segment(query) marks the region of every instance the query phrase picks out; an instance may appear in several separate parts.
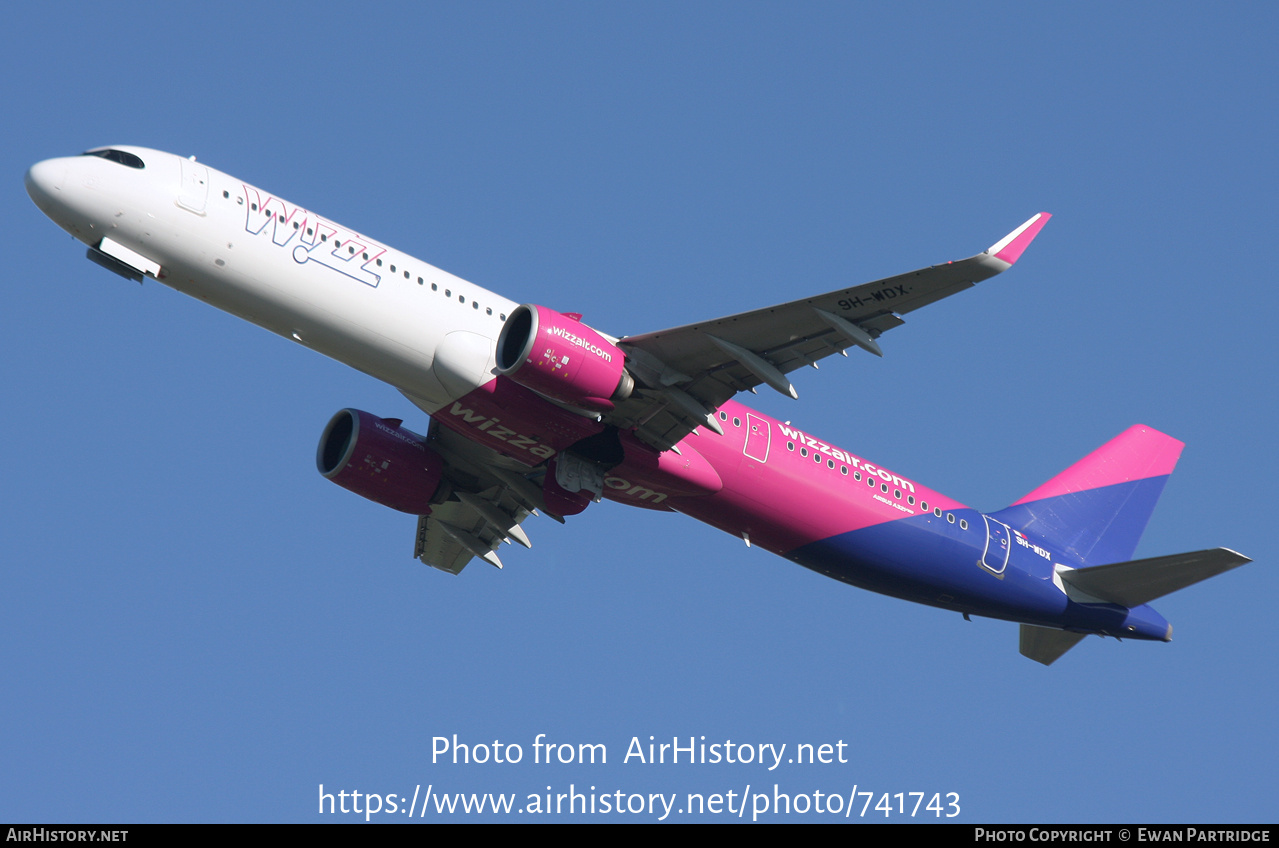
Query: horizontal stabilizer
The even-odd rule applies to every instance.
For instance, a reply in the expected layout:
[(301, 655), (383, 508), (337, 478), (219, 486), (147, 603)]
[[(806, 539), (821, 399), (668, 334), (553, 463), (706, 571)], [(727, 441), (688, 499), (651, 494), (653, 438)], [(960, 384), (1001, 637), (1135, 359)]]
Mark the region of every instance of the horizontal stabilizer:
[[(1206, 550), (1078, 569), (1061, 569), (1060, 576), (1066, 583), (1095, 598), (1129, 608), (1138, 606), (1249, 562), (1250, 558), (1224, 548)], [(1023, 654), (1026, 636), (1023, 626)]]
[(1046, 666), (1050, 665), (1084, 638), (1085, 634), (1022, 624), (1020, 628), (1020, 653), (1029, 658)]

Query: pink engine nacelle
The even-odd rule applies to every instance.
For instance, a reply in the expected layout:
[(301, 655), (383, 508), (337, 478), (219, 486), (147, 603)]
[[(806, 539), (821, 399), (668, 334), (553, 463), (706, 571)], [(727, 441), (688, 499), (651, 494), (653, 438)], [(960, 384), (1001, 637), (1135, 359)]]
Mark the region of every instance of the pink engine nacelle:
[(317, 450), (317, 467), (323, 476), (354, 493), (393, 509), (415, 515), (430, 513), (430, 502), (440, 485), (445, 464), (442, 458), (427, 446), (425, 438), (400, 427), (398, 419), (384, 419), (366, 412), (348, 408), (336, 413), (325, 428)]
[(516, 308), (505, 323), (498, 340), (496, 359), (499, 372), (510, 379), (547, 397), (590, 410), (603, 412), (613, 409), (615, 402), (629, 397), (634, 387), (634, 380), (625, 368), (625, 357), (621, 350), (594, 330), (580, 321), (580, 316), (562, 313), (541, 306), (526, 304)]

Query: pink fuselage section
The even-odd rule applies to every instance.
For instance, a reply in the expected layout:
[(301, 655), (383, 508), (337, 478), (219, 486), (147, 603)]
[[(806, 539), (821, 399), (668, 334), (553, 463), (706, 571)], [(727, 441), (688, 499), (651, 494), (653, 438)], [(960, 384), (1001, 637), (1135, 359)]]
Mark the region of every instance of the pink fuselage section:
[[(642, 445), (629, 434), (620, 434), (627, 458), (605, 472), (604, 497), (628, 505), (681, 512), (778, 554), (847, 532), (940, 509), (944, 512), (964, 508), (961, 503), (731, 400), (717, 411), (723, 437), (700, 426), (678, 444), (677, 451), (657, 452)], [(501, 377), (438, 411), (435, 417), (444, 426), (532, 466), (607, 428), (603, 424), (560, 407)]]
[(924, 512), (922, 504), (945, 511), (963, 507), (953, 500), (810, 435), (730, 400), (719, 408), (723, 437), (701, 428), (680, 442), (680, 449), (693, 448), (703, 455), (719, 474), (724, 487), (715, 494), (699, 498), (671, 497), (669, 507), (730, 533), (748, 538), (751, 544), (782, 555), (813, 542)]

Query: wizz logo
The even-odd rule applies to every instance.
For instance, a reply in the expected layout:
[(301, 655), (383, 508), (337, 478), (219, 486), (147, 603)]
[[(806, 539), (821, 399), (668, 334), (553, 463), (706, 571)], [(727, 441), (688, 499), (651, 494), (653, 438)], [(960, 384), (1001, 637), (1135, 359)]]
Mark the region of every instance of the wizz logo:
[(257, 236), (270, 228), (272, 242), (281, 248), (293, 244), (292, 256), (297, 263), (315, 262), (373, 287), (380, 283), (380, 275), (374, 269), (379, 258), (385, 253), (385, 249), (358, 235), (310, 213), (300, 207), (292, 206), (277, 198), (269, 197), (263, 199), (257, 190), (245, 185), (246, 209), (246, 231)]

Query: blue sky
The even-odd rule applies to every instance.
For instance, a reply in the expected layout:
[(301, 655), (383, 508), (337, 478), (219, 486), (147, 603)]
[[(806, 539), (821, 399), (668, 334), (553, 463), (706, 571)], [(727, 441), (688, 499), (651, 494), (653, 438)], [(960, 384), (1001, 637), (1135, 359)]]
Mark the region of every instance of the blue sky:
[[(0, 821), (337, 821), (317, 814), (318, 791), (515, 793), (680, 793), (859, 791), (959, 793), (963, 821), (1273, 821), (1275, 771), (1274, 331), (1276, 13), (1271, 5), (1041, 4), (271, 4), (196, 6), (35, 4), (11, 11), (0, 51), (9, 124), (0, 211), (11, 245), (0, 335), (7, 474), (0, 495), (5, 615), (0, 620)], [(24, 196), (20, 176), (33, 161), (107, 144), (138, 144), (190, 155), (518, 301), (544, 302), (617, 336), (688, 323), (974, 254), (1040, 209), (1056, 215), (1014, 271), (918, 313), (883, 339), (884, 360), (856, 354), (795, 376), (800, 401), (760, 394), (759, 408), (983, 510), (1002, 507), (1133, 423), (1149, 424), (1188, 443), (1138, 551), (1140, 557), (1229, 545), (1258, 562), (1156, 603), (1177, 629), (1171, 645), (1087, 640), (1047, 670), (1017, 654), (1017, 626), (907, 604), (836, 583), (685, 518), (598, 504), (563, 527), (541, 518), (525, 524), (535, 547), (450, 578), (411, 560), (413, 521), (327, 484), (314, 470), (314, 445), (332, 412), (353, 405), (425, 429), (425, 418), (387, 386), (151, 282), (140, 287), (101, 271)], [(621, 762), (632, 737), (758, 744), (847, 743), (848, 763), (824, 765), (644, 765)], [(431, 763), (433, 737), (522, 745), (518, 765)], [(537, 733), (557, 742), (606, 744), (607, 765), (533, 765)]]

